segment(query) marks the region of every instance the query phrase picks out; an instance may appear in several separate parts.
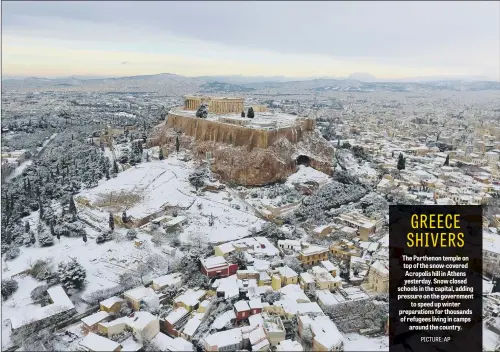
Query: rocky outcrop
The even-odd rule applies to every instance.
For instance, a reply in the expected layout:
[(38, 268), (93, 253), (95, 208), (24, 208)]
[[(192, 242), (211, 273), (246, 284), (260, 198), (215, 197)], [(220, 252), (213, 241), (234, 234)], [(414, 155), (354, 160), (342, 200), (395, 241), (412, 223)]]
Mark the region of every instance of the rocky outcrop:
[(314, 130), (314, 120), (306, 119), (298, 122), (296, 126), (282, 128), (269, 130), (250, 128), (243, 126), (234, 125), (210, 120), (197, 118), (170, 113), (166, 122), (166, 127), (180, 131), (184, 134), (191, 136), (197, 141), (209, 141), (230, 144), (239, 147), (244, 147), (248, 150), (255, 148), (267, 148), (281, 138), (285, 138), (293, 143), (297, 143), (302, 140), (305, 133)]
[[(211, 124), (203, 124), (205, 132), (196, 132), (193, 137), (183, 133), (179, 135), (180, 148), (184, 150), (190, 150), (195, 158), (204, 159), (211, 155), (211, 171), (219, 175), (221, 180), (247, 186), (258, 186), (283, 181), (297, 170), (297, 158), (301, 155), (306, 157), (310, 162), (310, 166), (328, 174), (332, 174), (333, 148), (315, 132), (302, 132), (301, 139), (298, 143), (291, 142), (286, 136), (279, 137), (266, 147), (259, 147), (259, 143), (253, 144), (254, 139), (250, 138), (246, 139), (248, 144), (242, 143), (246, 140), (236, 138), (229, 143), (223, 138), (206, 139), (197, 140), (195, 136), (201, 136), (212, 133), (219, 136), (229, 133), (238, 136), (239, 126), (234, 126), (215, 123), (220, 130), (216, 130)], [(175, 151), (175, 143), (177, 132), (167, 124), (163, 124), (156, 127), (148, 141), (148, 146), (162, 146), (165, 155)], [(254, 132), (266, 132), (256, 130)]]

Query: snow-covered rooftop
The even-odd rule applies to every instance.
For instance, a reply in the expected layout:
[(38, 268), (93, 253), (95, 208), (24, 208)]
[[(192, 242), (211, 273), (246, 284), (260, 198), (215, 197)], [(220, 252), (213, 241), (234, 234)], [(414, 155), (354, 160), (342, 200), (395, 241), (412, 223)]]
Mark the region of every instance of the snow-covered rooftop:
[(276, 347), (276, 351), (284, 352), (291, 351), (303, 351), (303, 347), (302, 346), (299, 342), (291, 340), (287, 340), (281, 341)]
[(107, 338), (101, 336), (91, 332), (81, 341), (78, 343), (83, 347), (91, 351), (115, 351), (120, 345), (120, 344)]
[(206, 290), (197, 290), (189, 289), (181, 295), (175, 298), (174, 301), (176, 303), (183, 303), (188, 306), (193, 306), (197, 304), (202, 297), (206, 294)]
[(321, 261), (320, 264), (328, 271), (333, 271), (337, 269), (335, 265), (328, 260), (324, 261)]
[(152, 280), (153, 284), (157, 285), (160, 287), (172, 286), (176, 286), (180, 284), (182, 281), (182, 275), (179, 273), (172, 273), (174, 274), (170, 274), (159, 277)]
[(193, 345), (187, 341), (179, 337), (175, 338), (172, 338), (160, 332), (151, 340), (151, 343), (161, 351), (163, 352), (170, 351), (174, 352), (181, 351), (193, 351)]
[(283, 294), (285, 297), (285, 299), (289, 299), (294, 301), (297, 302), (301, 301), (302, 302), (310, 302), (309, 298), (307, 296), (304, 292), (300, 287), (299, 285), (295, 284), (290, 284), (280, 288), (279, 292)]
[(145, 297), (150, 296), (156, 297), (156, 294), (152, 288), (147, 288), (143, 286), (138, 287), (125, 292), (124, 295), (129, 297), (134, 300), (139, 301)]
[(100, 302), (100, 306), (101, 305), (107, 308), (111, 308), (115, 303), (120, 302), (120, 303), (123, 302), (123, 299), (119, 297), (114, 296)]
[(188, 336), (193, 336), (201, 323), (204, 316), (204, 313), (193, 313), (192, 317), (189, 319), (183, 329), (182, 333), (187, 335)]
[(102, 321), (110, 316), (108, 312), (103, 311), (99, 311), (99, 312), (93, 314), (87, 317), (81, 319), (82, 322), (89, 327), (94, 325)]
[(240, 328), (236, 328), (224, 331), (215, 333), (210, 335), (205, 338), (206, 343), (211, 346), (216, 346), (220, 349), (226, 346), (230, 346), (235, 345), (241, 342), (243, 338), (242, 333)]
[(236, 319), (236, 316), (233, 310), (229, 310), (218, 316), (214, 321), (211, 327), (218, 330), (224, 328), (225, 325), (230, 322), (234, 319)]
[(491, 252), (498, 254), (500, 254), (500, 235), (497, 235), (487, 231), (483, 231), (483, 250)]
[(211, 256), (213, 257), (209, 257), (202, 260), (202, 264), (207, 270), (219, 267), (225, 266), (228, 264), (226, 260), (223, 257), (219, 256)]
[(12, 329), (16, 329), (32, 322), (39, 321), (60, 313), (68, 311), (75, 308), (74, 306), (62, 287), (60, 285), (52, 287), (47, 290), (50, 298), (53, 303), (43, 307), (38, 307), (25, 313), (24, 315), (19, 315), (10, 317)]
[(232, 275), (228, 277), (215, 280), (213, 284), (212, 285), (213, 288), (216, 288), (217, 292), (224, 292), (225, 297), (226, 299), (238, 296), (239, 294), (239, 287), (238, 280), (236, 275)]
[(234, 304), (234, 306), (237, 312), (241, 312), (250, 310), (250, 308), (247, 302), (243, 300), (240, 300)]
[(136, 341), (135, 341), (133, 336), (129, 336), (128, 338), (120, 343), (122, 346), (122, 350), (121, 348), (120, 352), (135, 352), (140, 350), (144, 347), (143, 346), (140, 342)]
[(168, 322), (173, 325), (174, 324), (180, 319), (187, 315), (189, 313), (187, 309), (183, 307), (179, 307), (171, 311), (165, 319)]
[(135, 352), (139, 351), (143, 346), (141, 342), (135, 341), (133, 336), (130, 336), (125, 340), (119, 343), (122, 345), (122, 350), (121, 348), (120, 352)]

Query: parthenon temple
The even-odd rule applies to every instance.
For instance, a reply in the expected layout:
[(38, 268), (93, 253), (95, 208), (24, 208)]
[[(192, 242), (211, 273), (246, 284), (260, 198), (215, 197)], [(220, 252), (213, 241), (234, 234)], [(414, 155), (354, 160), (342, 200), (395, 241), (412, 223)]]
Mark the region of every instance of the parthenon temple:
[(216, 97), (200, 96), (185, 96), (185, 103), (184, 110), (197, 110), (202, 103), (207, 103), (209, 112), (218, 114), (237, 113), (241, 113), (244, 109), (244, 98), (232, 97), (224, 97), (220, 98)]

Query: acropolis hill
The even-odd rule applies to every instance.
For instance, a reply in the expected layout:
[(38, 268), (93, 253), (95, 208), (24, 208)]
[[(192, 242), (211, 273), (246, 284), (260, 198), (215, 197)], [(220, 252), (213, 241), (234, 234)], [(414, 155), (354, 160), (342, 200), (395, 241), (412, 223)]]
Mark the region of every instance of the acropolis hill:
[[(224, 98), (187, 96), (183, 107), (173, 109), (169, 112), (166, 123), (157, 126), (149, 141), (150, 146), (161, 146), (166, 154), (175, 150), (175, 139), (178, 134), (181, 147), (193, 151), (196, 157), (205, 159), (210, 153), (212, 160), (211, 165), (212, 171), (220, 175), (222, 179), (244, 185), (260, 185), (279, 181), (284, 179), (296, 170), (297, 163), (305, 163), (330, 175), (331, 162), (333, 157), (333, 148), (323, 139), (314, 132), (315, 120), (277, 112), (255, 112), (254, 118), (241, 117), (241, 112), (246, 111), (243, 98)], [(196, 111), (203, 102), (208, 108), (209, 113), (207, 118), (196, 118)], [(257, 107), (253, 110), (264, 110)]]

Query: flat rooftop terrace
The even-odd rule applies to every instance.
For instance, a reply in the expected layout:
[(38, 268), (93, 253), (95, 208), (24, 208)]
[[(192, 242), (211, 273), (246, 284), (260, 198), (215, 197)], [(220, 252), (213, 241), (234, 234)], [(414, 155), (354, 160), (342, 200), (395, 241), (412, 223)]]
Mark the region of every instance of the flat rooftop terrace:
[[(299, 116), (284, 113), (270, 112), (255, 112), (254, 118), (241, 117), (241, 113), (232, 113), (220, 115), (221, 114), (211, 114), (210, 112), (205, 120), (207, 120), (232, 125), (237, 125), (249, 128), (268, 130), (290, 127), (298, 125), (303, 118), (297, 117)], [(196, 111), (178, 109), (180, 110), (174, 110), (170, 113), (184, 116), (196, 118)]]

